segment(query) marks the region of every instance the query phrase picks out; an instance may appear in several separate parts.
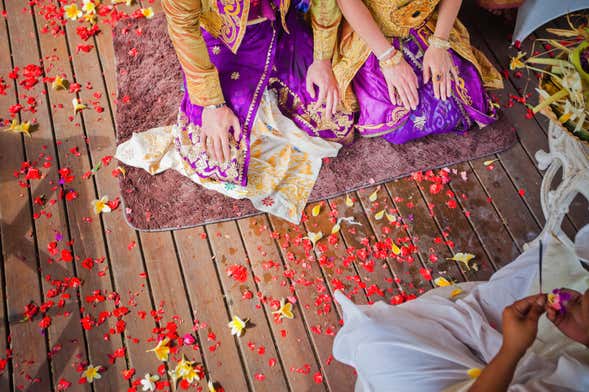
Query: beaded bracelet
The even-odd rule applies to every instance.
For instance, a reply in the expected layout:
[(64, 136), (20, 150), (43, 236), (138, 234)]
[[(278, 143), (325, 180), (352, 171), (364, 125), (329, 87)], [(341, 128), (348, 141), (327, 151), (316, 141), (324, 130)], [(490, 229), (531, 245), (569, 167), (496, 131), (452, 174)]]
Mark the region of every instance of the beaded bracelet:
[(428, 40), (430, 46), (437, 48), (445, 49), (449, 49), (451, 46), (449, 41), (445, 39), (443, 39), (439, 37), (434, 36), (430, 36)]
[(379, 61), (379, 64), (380, 68), (385, 68), (397, 65), (400, 63), (403, 58), (403, 56), (402, 51), (398, 50), (394, 55), (387, 58), (383, 60)]
[(396, 49), (392, 46), (389, 48), (384, 52), (381, 55), (377, 56), (378, 61), (382, 61), (383, 60), (391, 53)]

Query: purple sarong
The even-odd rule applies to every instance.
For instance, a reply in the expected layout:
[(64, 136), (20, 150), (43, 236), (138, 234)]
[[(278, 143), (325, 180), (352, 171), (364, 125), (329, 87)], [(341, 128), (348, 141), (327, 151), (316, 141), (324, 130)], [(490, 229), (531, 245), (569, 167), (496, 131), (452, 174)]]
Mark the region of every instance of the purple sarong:
[(415, 29), (411, 29), (408, 37), (404, 39), (395, 38), (392, 43), (397, 49), (402, 48), (405, 60), (411, 65), (418, 79), (419, 104), (416, 110), (405, 109), (402, 105), (393, 105), (390, 100), (387, 85), (375, 55), (371, 54), (352, 80), (352, 88), (358, 100), (360, 111), (356, 128), (362, 136), (370, 137), (381, 136), (390, 143), (401, 144), (413, 139), (420, 138), (428, 135), (453, 131), (463, 132), (469, 130), (474, 123), (483, 126), (492, 123), (496, 117), (495, 111), (484, 89), (481, 79), (475, 66), (450, 49), (450, 54), (456, 67), (458, 68), (459, 78), (457, 82), (452, 82), (452, 96), (445, 101), (435, 99), (432, 81), (424, 85), (422, 66), (424, 52), (428, 48), (427, 39), (430, 33), (425, 26)]
[[(227, 164), (222, 164), (209, 158), (203, 150), (189, 156), (181, 154), (184, 160), (200, 177), (243, 185), (247, 185), (247, 173), (250, 157), (250, 134), (263, 93), (267, 88), (276, 92), (280, 110), (300, 127), (310, 135), (333, 141), (344, 142), (350, 141), (353, 134), (353, 114), (337, 113), (331, 121), (324, 118), (322, 108), (316, 105), (305, 89), (305, 81), (307, 70), (313, 60), (313, 37), (309, 26), (303, 19), (303, 15), (291, 8), (287, 17), (288, 34), (282, 27), (280, 21), (266, 21), (248, 26), (243, 39), (236, 54), (232, 53), (223, 43), (203, 30), (203, 34), (212, 62), (217, 68), (224, 95), (228, 105), (240, 120), (242, 131), (241, 139), (236, 141), (231, 138), (232, 160)], [(203, 107), (191, 103), (186, 91), (181, 105), (178, 125), (182, 128), (182, 134), (176, 136), (175, 141), (178, 149), (182, 143), (191, 143), (197, 145), (200, 141), (201, 118)], [(186, 90), (186, 79), (184, 85)]]

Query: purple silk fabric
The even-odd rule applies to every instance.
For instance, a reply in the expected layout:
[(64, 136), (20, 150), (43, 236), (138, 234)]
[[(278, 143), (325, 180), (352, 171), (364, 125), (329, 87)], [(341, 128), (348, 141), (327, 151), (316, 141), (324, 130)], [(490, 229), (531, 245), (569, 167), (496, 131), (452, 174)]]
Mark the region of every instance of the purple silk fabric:
[[(291, 8), (287, 16), (288, 34), (282, 27), (280, 21), (268, 21), (247, 26), (244, 39), (235, 55), (222, 41), (212, 36), (203, 30), (203, 34), (212, 62), (218, 70), (220, 81), (228, 107), (232, 109), (240, 121), (245, 142), (239, 144), (238, 148), (245, 148), (245, 159), (243, 163), (243, 177), (233, 178), (222, 171), (215, 179), (247, 185), (247, 168), (249, 164), (249, 142), (251, 130), (264, 91), (268, 88), (275, 90), (279, 98), (279, 109), (310, 135), (332, 140), (342, 141), (352, 135), (353, 125), (353, 114), (338, 113), (339, 123), (324, 122), (319, 110), (313, 111), (315, 100), (310, 97), (305, 88), (306, 73), (313, 60), (313, 39), (311, 31), (302, 14)], [(184, 96), (179, 109), (187, 116), (190, 123), (200, 126), (203, 107), (191, 103), (186, 87), (186, 79), (184, 74)], [(197, 163), (184, 155), (184, 159), (203, 178), (210, 178), (212, 173), (221, 171), (217, 166), (207, 161), (207, 167), (197, 167)], [(193, 143), (198, 143), (196, 135), (189, 135)]]
[(450, 49), (450, 53), (461, 79), (459, 84), (452, 82), (453, 95), (445, 101), (436, 99), (433, 90), (433, 81), (423, 84), (422, 60), (427, 44), (413, 28), (409, 37), (402, 41), (394, 39), (393, 44), (398, 49), (402, 43), (404, 58), (412, 67), (418, 79), (419, 104), (416, 110), (407, 112), (399, 105), (393, 105), (390, 100), (386, 83), (375, 54), (371, 54), (366, 62), (357, 73), (352, 82), (352, 87), (357, 97), (360, 108), (359, 117), (356, 126), (361, 136), (372, 137), (382, 135), (384, 139), (392, 143), (399, 144), (428, 135), (453, 131), (462, 132), (467, 131), (475, 122), (481, 125), (487, 125), (495, 120), (495, 112), (488, 98), (477, 70), (472, 64)]

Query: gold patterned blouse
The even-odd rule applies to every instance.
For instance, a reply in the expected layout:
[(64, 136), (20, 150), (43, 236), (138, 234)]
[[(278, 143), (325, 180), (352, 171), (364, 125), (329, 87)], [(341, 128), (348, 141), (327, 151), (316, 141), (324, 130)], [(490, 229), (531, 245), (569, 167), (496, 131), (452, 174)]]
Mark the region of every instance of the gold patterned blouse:
[[(210, 60), (209, 54), (200, 29), (202, 27), (220, 40), (235, 53), (238, 49), (247, 28), (250, 0), (161, 0), (162, 7), (166, 15), (168, 26), (168, 32), (183, 70), (186, 76), (188, 94), (193, 104), (205, 106), (223, 103), (224, 98), (217, 70)], [(337, 38), (337, 32), (341, 18), (341, 14), (335, 0), (312, 0), (310, 11), (315, 45), (314, 55), (316, 59), (328, 59), (332, 57)], [(283, 26), (287, 31), (285, 19), (291, 0), (281, 0), (279, 8)]]
[[(441, 0), (363, 0), (384, 35), (388, 38), (399, 37), (403, 38), (408, 36), (410, 29), (422, 26), (432, 35), (435, 30), (437, 19), (437, 6)], [(371, 52), (367, 45), (351, 28), (344, 20), (339, 37), (334, 56), (334, 73), (343, 96), (344, 107), (348, 110), (357, 110), (357, 105), (350, 84), (356, 73), (367, 59)], [(460, 21), (456, 20), (449, 37), (452, 49), (476, 67), (486, 87), (497, 88), (503, 88), (502, 78), (499, 73), (484, 55), (470, 44), (470, 37), (468, 31)]]

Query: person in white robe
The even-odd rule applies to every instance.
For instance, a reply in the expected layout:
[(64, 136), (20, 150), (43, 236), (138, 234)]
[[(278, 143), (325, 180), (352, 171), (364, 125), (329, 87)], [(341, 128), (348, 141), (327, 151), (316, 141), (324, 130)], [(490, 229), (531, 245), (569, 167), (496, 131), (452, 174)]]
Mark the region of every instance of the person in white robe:
[(529, 248), (514, 261), (496, 272), (488, 282), (469, 282), (431, 290), (415, 300), (395, 306), (379, 302), (369, 305), (355, 305), (340, 291), (335, 291), (335, 298), (342, 308), (344, 316), (344, 325), (335, 338), (332, 352), (336, 359), (354, 367), (357, 373), (356, 391), (499, 391), (589, 391), (589, 307), (589, 273), (582, 265), (589, 266), (589, 224), (577, 233), (574, 249), (567, 247), (554, 236), (543, 238), (543, 290), (547, 292), (564, 287), (573, 290), (574, 295), (564, 315), (557, 315), (546, 300), (546, 294), (539, 294), (539, 248)]

